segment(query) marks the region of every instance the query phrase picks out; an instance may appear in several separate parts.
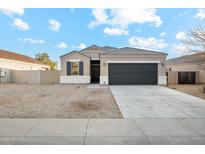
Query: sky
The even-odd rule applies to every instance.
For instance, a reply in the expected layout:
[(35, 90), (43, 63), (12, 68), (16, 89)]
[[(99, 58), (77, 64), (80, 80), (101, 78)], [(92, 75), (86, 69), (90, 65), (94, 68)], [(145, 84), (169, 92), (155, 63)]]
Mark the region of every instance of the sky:
[(34, 57), (36, 53), (43, 52), (48, 52), (51, 59), (58, 61), (60, 56), (74, 50), (79, 50), (92, 45), (120, 47), (128, 46), (133, 47), (153, 50), (168, 53), (168, 59), (187, 54), (187, 47), (182, 44), (181, 41), (187, 38), (187, 34), (190, 30), (200, 26), (204, 27), (205, 23), (205, 9), (125, 9), (62, 9), (0, 9), (0, 48)]

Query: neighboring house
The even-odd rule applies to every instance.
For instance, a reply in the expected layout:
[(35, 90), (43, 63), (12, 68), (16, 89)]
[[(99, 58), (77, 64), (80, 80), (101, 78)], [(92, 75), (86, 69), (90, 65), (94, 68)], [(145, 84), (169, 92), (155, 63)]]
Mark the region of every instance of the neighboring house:
[(0, 68), (2, 68), (14, 70), (50, 70), (50, 66), (43, 64), (36, 60), (32, 58), (25, 55), (20, 54), (0, 49)]
[(120, 48), (108, 47), (110, 46), (101, 47), (94, 45), (79, 51), (74, 51), (61, 56), (60, 58), (61, 62), (61, 70), (60, 83), (99, 83), (103, 85), (108, 85), (106, 84), (115, 85), (150, 85), (165, 84), (167, 83), (166, 72), (166, 58), (167, 54), (159, 52), (141, 49), (126, 47)]
[(168, 60), (167, 61), (167, 66), (168, 84), (196, 84), (205, 83), (205, 52), (195, 53), (197, 54), (188, 55), (184, 56)]

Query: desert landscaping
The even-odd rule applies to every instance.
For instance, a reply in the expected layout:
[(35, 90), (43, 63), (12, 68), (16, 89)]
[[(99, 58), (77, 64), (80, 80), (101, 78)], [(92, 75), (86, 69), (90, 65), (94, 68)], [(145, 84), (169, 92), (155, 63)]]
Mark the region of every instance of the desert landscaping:
[(87, 88), (87, 85), (61, 85), (57, 84), (53, 85), (37, 85), (15, 84), (2, 84), (0, 87), (0, 118), (123, 118), (120, 111), (109, 89), (110, 88)]
[(191, 85), (187, 84), (185, 85), (169, 85), (168, 87), (172, 89), (173, 89), (189, 94), (200, 98), (205, 99), (205, 92), (203, 91), (203, 87), (205, 87), (205, 84), (201, 84)]

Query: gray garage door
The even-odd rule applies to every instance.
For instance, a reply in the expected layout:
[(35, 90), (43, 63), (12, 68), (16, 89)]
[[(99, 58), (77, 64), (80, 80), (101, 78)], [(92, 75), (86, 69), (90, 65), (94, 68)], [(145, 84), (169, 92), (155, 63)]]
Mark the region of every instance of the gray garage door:
[(152, 63), (110, 63), (109, 66), (109, 84), (112, 85), (155, 85), (157, 84), (158, 64)]

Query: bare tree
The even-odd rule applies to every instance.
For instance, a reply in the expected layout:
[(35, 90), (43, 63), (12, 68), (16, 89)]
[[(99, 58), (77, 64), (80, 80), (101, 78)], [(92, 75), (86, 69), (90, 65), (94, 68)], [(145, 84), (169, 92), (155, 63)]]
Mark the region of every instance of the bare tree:
[(197, 29), (192, 30), (191, 29), (189, 33), (187, 33), (187, 38), (184, 40), (182, 40), (182, 43), (188, 47), (188, 51), (189, 50), (192, 52), (200, 52), (205, 51), (205, 33), (204, 29), (200, 26), (196, 28)]

